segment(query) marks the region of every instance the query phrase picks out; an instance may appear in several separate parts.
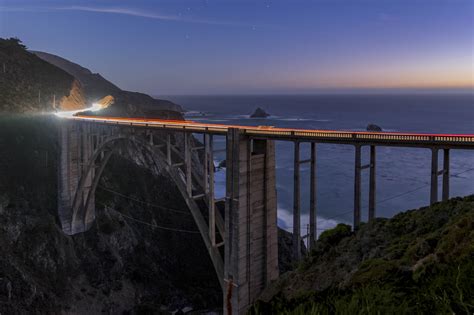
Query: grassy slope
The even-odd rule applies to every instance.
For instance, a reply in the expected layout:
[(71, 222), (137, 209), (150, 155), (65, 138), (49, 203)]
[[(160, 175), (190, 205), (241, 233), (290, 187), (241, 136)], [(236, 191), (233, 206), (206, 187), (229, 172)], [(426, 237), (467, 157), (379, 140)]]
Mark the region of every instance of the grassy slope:
[(300, 265), (296, 271), (285, 274), (280, 281), (266, 291), (251, 312), (258, 313), (319, 314), (449, 314), (465, 314), (474, 312), (474, 196), (463, 198), (456, 198), (428, 207), (401, 213), (391, 219), (378, 219), (373, 223), (363, 225), (357, 233), (352, 233), (349, 226), (341, 225), (322, 234), (316, 248)]

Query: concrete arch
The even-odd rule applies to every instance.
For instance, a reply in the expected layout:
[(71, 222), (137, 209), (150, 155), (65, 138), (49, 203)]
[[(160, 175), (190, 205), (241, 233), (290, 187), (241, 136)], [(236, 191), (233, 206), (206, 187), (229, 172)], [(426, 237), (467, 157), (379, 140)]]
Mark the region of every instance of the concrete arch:
[[(157, 170), (164, 170), (177, 186), (189, 209), (193, 217), (210, 256), (222, 288), (224, 288), (224, 263), (221, 255), (218, 249), (212, 245), (209, 235), (208, 225), (197, 203), (188, 193), (186, 185), (183, 179), (182, 171), (177, 167), (167, 164), (165, 154), (148, 142), (133, 135), (120, 135), (107, 138), (95, 149), (82, 173), (72, 204), (72, 212), (71, 229), (81, 221), (86, 222), (86, 218), (91, 215), (90, 211), (97, 186), (104, 170), (111, 156), (117, 149), (118, 145), (133, 145), (137, 151), (140, 147), (143, 151), (153, 162)], [(92, 173), (92, 184), (88, 189), (85, 200), (81, 197), (86, 189), (87, 178), (91, 177)], [(96, 162), (101, 156), (99, 167), (96, 170)], [(82, 221), (80, 217), (81, 212), (83, 216)]]

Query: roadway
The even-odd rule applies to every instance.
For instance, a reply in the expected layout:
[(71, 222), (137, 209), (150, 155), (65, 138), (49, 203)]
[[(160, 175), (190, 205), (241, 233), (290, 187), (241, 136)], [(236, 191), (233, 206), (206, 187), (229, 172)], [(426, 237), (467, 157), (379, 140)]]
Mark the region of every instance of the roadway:
[(242, 130), (242, 133), (253, 138), (259, 138), (292, 141), (331, 143), (410, 147), (429, 147), (463, 149), (474, 149), (474, 134), (443, 134), (421, 133), (393, 132), (369, 132), (326, 130), (300, 129), (296, 128), (279, 128), (271, 126), (248, 126), (202, 123), (189, 120), (170, 120), (146, 118), (133, 118), (75, 115), (66, 117), (66, 118), (85, 122), (112, 125), (159, 129), (173, 131), (181, 131), (193, 133), (203, 133), (221, 135), (226, 135), (229, 129), (233, 128)]

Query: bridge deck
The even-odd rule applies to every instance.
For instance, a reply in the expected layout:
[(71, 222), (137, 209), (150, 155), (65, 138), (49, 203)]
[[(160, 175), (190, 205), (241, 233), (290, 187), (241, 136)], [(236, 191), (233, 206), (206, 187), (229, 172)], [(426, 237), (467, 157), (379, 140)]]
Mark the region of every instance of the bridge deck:
[(218, 134), (225, 135), (231, 127), (242, 130), (246, 134), (255, 138), (260, 138), (293, 141), (312, 141), (328, 143), (353, 144), (366, 144), (388, 146), (421, 147), (436, 147), (467, 149), (474, 149), (474, 134), (441, 134), (419, 133), (385, 132), (361, 132), (329, 130), (318, 130), (290, 128), (278, 128), (270, 126), (250, 126), (217, 124), (201, 123), (188, 120), (184, 121), (176, 120), (169, 120), (145, 118), (133, 118), (111, 117), (90, 116), (76, 115), (70, 119), (104, 124), (121, 125), (150, 128), (156, 128), (175, 131), (180, 130), (187, 132), (198, 133)]

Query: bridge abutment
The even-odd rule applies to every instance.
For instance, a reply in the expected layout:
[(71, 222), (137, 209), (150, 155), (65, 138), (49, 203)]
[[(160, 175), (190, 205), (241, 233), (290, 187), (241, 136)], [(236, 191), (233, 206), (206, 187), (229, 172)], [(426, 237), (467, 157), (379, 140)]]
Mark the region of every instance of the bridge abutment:
[(245, 137), (239, 129), (230, 129), (227, 138), (227, 180), (225, 220), (226, 233), (225, 240), (225, 266), (224, 313), (229, 314), (243, 314), (263, 290), (269, 282), (279, 277), (278, 262), (277, 207), (275, 176), (275, 149), (274, 142), (270, 140), (253, 140)]

